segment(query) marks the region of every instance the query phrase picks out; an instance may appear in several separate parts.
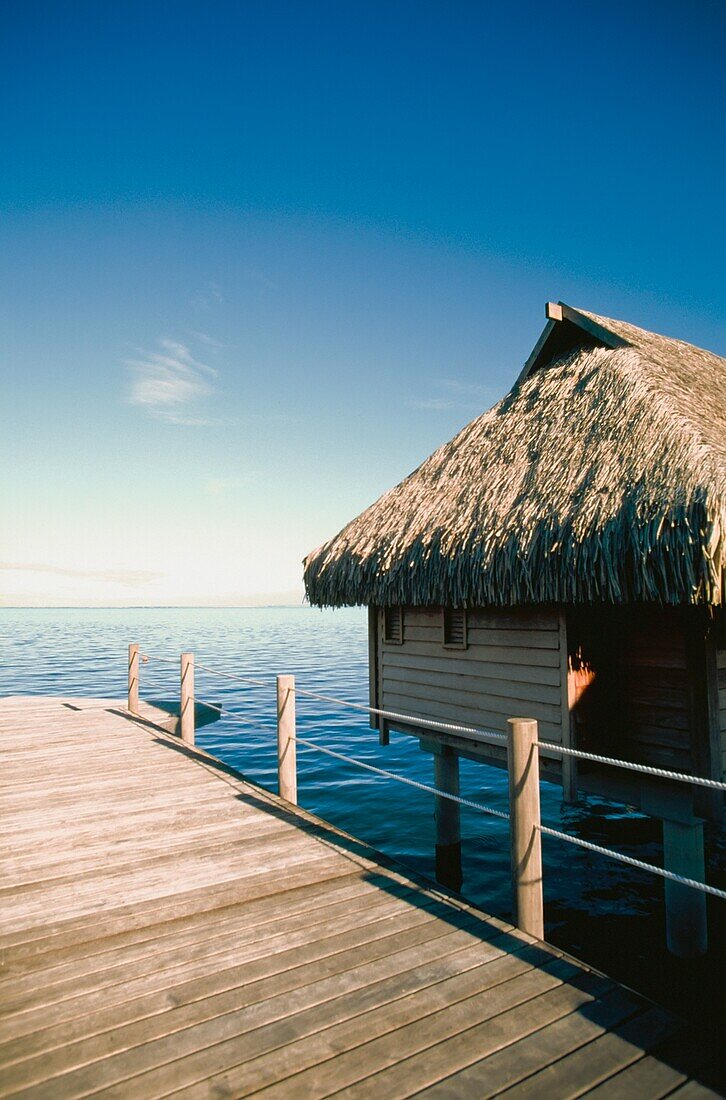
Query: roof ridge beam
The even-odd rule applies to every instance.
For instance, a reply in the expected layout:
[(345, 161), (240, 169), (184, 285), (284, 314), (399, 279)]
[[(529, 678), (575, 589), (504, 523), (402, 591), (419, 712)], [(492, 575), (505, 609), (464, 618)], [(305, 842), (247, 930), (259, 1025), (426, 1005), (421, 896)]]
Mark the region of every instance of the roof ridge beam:
[(519, 386), (535, 371), (544, 366), (559, 354), (567, 354), (568, 346), (570, 350), (577, 346), (576, 333), (572, 333), (572, 340), (563, 339), (562, 326), (569, 329), (573, 326), (598, 344), (612, 349), (629, 346), (628, 341), (624, 339), (586, 315), (562, 302), (546, 302), (545, 312), (548, 320), (540, 336), (515, 383), (515, 389)]

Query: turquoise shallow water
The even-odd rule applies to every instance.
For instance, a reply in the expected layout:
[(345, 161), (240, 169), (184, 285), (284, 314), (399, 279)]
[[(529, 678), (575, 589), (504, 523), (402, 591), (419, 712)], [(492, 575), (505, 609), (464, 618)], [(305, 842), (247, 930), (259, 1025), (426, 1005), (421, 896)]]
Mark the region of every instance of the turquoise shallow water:
[[(5, 609), (0, 612), (0, 694), (24, 693), (122, 697), (125, 693), (127, 645), (136, 640), (148, 654), (176, 658), (184, 650), (194, 651), (197, 664), (266, 681), (265, 687), (233, 683), (196, 669), (197, 696), (236, 712), (245, 724), (224, 719), (199, 731), (200, 744), (262, 785), (275, 789), (275, 673), (294, 673), (301, 686), (355, 702), (368, 702), (366, 612), (349, 609), (327, 613), (302, 607), (233, 609)], [(686, 1008), (705, 990), (724, 946), (724, 902), (709, 901), (712, 941), (708, 961), (680, 964), (665, 955), (661, 879), (546, 837), (543, 847), (547, 938), (628, 983)], [(300, 803), (307, 808), (424, 873), (433, 874), (433, 797), (301, 747), (298, 757)], [(432, 783), (431, 760), (410, 736), (392, 734), (390, 747), (381, 748), (363, 713), (300, 697), (298, 708), (299, 734), (336, 750), (424, 782)], [(653, 863), (661, 863), (660, 829), (657, 823), (624, 807), (591, 799), (565, 807), (559, 787), (542, 783), (542, 816), (545, 823)], [(462, 808), (464, 894), (489, 912), (507, 919), (511, 915), (507, 822)], [(508, 809), (506, 772), (462, 760), (462, 795), (498, 809)], [(148, 699), (178, 696), (178, 667), (151, 661), (141, 668), (141, 695)], [(723, 831), (708, 831), (709, 880), (723, 886), (726, 849)]]

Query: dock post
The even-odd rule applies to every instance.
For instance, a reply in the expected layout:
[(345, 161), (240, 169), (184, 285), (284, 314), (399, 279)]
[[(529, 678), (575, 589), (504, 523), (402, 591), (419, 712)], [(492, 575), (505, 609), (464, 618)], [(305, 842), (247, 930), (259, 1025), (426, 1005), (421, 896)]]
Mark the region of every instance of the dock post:
[(538, 826), (540, 822), (539, 755), (536, 743), (538, 739), (538, 723), (533, 719), (514, 718), (508, 720), (508, 760), (511, 852), (514, 922), (520, 930), (539, 939), (544, 939), (541, 838)]
[(182, 741), (191, 745), (195, 745), (195, 698), (194, 653), (187, 652), (181, 654), (180, 699), (180, 731)]
[(277, 675), (277, 739), (278, 761), (278, 784), (280, 797), (293, 804), (297, 804), (296, 734), (295, 678), (291, 675)]
[[(666, 933), (668, 950), (679, 958), (695, 958), (707, 953), (708, 943), (706, 897), (704, 893), (685, 885), (665, 880)], [(664, 866), (667, 870), (698, 881), (705, 881), (704, 838), (703, 821), (695, 818), (690, 822), (663, 819)]]
[(128, 710), (133, 713), (138, 713), (139, 707), (139, 646), (136, 642), (128, 646)]
[[(694, 814), (694, 789), (681, 783), (644, 779), (641, 788), (640, 805), (644, 812), (662, 822), (664, 869), (701, 882), (705, 881), (704, 837), (704, 820)], [(664, 888), (665, 902), (666, 939), (669, 952), (679, 958), (696, 958), (706, 953), (708, 945), (706, 894), (691, 887), (665, 879)]]
[[(435, 873), (437, 881), (446, 886), (459, 891), (462, 884), (461, 840), (460, 821), (460, 805), (452, 800), (436, 795), (435, 802), (436, 844), (435, 851)], [(434, 771), (434, 787), (448, 794), (459, 796), (459, 760), (455, 750), (448, 746), (439, 745), (433, 753)]]

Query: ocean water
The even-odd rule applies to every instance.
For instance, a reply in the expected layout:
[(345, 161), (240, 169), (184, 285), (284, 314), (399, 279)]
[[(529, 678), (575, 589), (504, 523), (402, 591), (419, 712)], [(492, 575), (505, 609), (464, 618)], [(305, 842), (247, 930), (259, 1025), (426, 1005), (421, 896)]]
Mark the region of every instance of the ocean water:
[[(197, 732), (200, 745), (263, 786), (276, 790), (275, 743), (275, 674), (294, 673), (300, 687), (354, 702), (368, 702), (367, 619), (362, 610), (321, 611), (303, 608), (158, 609), (4, 609), (0, 611), (0, 694), (48, 694), (123, 698), (126, 690), (127, 645), (136, 641), (152, 658), (141, 666), (140, 693), (146, 700), (178, 698), (178, 655), (187, 649), (196, 653), (196, 696), (235, 712), (240, 721), (225, 718)], [(709, 898), (710, 946), (708, 957), (691, 963), (672, 959), (665, 950), (663, 880), (554, 839), (543, 839), (546, 938), (590, 964), (688, 1013), (717, 991), (715, 976), (724, 957), (726, 902)], [(433, 796), (299, 746), (298, 753), (299, 802), (308, 809), (425, 874), (433, 877), (434, 849)], [(300, 696), (298, 700), (298, 733), (330, 748), (422, 782), (432, 783), (432, 761), (411, 736), (392, 733), (390, 747), (381, 747), (364, 714)], [(649, 862), (663, 862), (659, 823), (626, 807), (596, 799), (563, 805), (559, 786), (542, 783), (542, 819), (547, 824)], [(508, 826), (503, 820), (462, 807), (463, 894), (488, 912), (508, 920), (511, 916)], [(507, 810), (507, 779), (505, 771), (461, 760), (461, 795), (497, 809)], [(707, 829), (708, 879), (726, 886), (726, 836), (723, 830)], [(233, 682), (204, 671), (198, 665), (266, 682), (264, 686)], [(174, 659), (171, 666), (153, 657)]]

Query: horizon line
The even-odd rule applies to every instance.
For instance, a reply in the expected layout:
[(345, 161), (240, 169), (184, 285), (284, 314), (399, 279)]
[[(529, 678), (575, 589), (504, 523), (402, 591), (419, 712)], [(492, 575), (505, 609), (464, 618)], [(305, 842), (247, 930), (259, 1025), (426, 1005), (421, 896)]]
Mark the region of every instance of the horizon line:
[[(157, 605), (0, 605), (0, 610), (151, 610), (167, 610), (171, 609), (188, 610), (200, 609), (213, 610), (232, 610), (239, 609), (262, 610), (276, 608), (284, 609), (319, 610), (324, 609), (307, 603), (295, 604), (276, 604), (210, 605), (181, 605), (177, 604)], [(340, 610), (344, 608), (327, 608), (327, 610)], [(355, 605), (345, 605), (351, 608)]]

